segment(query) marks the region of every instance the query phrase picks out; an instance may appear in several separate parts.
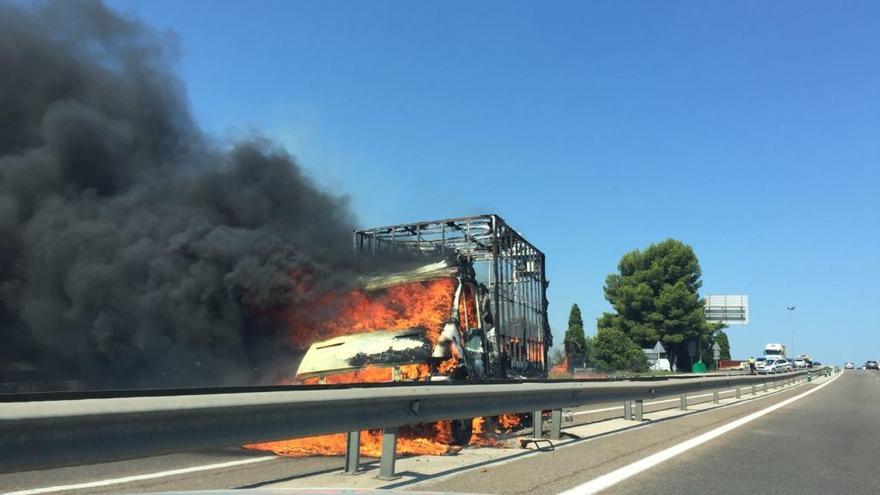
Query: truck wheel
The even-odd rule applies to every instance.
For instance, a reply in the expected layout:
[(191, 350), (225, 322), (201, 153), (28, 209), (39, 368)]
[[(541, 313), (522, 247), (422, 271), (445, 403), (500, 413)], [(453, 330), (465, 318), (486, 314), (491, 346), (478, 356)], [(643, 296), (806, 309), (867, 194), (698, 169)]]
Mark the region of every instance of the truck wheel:
[(456, 419), (451, 422), (451, 430), (454, 444), (462, 446), (466, 446), (469, 444), (473, 431), (473, 421), (472, 417), (467, 419)]

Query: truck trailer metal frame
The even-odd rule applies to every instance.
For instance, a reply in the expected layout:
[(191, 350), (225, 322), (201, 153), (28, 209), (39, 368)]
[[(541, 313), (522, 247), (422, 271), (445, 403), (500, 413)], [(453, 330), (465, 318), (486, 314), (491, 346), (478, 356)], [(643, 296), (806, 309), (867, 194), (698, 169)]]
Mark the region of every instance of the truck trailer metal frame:
[(472, 264), (478, 282), (484, 284), (490, 294), (493, 323), (495, 331), (488, 343), (489, 349), (500, 355), (497, 367), (489, 372), (492, 378), (531, 377), (544, 377), (547, 372), (547, 352), (553, 341), (547, 317), (547, 285), (545, 255), (496, 214), (485, 215), (394, 225), (358, 230), (354, 232), (354, 251), (359, 256), (377, 256), (402, 254), (424, 258), (428, 260), (457, 256)]

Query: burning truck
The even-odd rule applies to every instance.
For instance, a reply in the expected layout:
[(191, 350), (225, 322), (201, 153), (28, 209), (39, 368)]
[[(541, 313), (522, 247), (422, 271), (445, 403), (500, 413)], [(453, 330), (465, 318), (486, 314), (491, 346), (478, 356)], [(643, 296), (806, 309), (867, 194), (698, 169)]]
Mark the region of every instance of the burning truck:
[[(547, 377), (547, 351), (552, 344), (547, 314), (545, 255), (497, 215), (477, 216), (358, 230), (354, 234), (355, 253), (360, 257), (408, 258), (406, 269), (360, 279), (355, 288), (333, 296), (324, 304), (334, 307), (333, 318), (320, 319), (307, 333), (318, 340), (311, 343), (297, 369), (295, 382), (305, 384), (411, 381), (501, 380)], [(452, 422), (452, 436), (457, 443), (467, 444), (472, 429), (470, 420)]]

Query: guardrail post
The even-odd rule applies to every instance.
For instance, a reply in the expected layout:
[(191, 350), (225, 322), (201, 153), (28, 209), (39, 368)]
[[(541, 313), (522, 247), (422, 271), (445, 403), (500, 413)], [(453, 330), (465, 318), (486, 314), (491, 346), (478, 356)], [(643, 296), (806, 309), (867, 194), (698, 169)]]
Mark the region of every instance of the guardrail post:
[(638, 398), (635, 402), (635, 421), (641, 422), (644, 420), (643, 415), (644, 413), (643, 400)]
[(741, 387), (736, 387), (735, 392), (736, 390), (736, 396), (735, 394), (736, 399), (741, 399)]
[(753, 396), (757, 394), (757, 387), (754, 383), (751, 387), (751, 392)]
[(632, 404), (630, 400), (625, 400), (624, 403), (624, 419), (627, 420), (632, 420)]
[(555, 440), (561, 439), (562, 413), (562, 409), (555, 409), (557, 410), (552, 410), (551, 415), (550, 434), (549, 438)]
[(380, 471), (378, 479), (383, 480), (393, 480), (399, 478), (395, 473), (396, 451), (396, 445), (398, 430), (396, 426), (383, 429), (382, 446), (380, 465)]
[(542, 410), (537, 410), (532, 413), (533, 423), (533, 438), (543, 438), (543, 417)]
[(680, 397), (680, 410), (685, 411), (687, 410), (688, 402), (687, 395), (686, 393), (682, 393)]
[(713, 403), (715, 404), (719, 404), (719, 392), (718, 390), (714, 390), (713, 393)]
[(360, 431), (347, 432), (347, 438), (345, 459), (344, 466), (344, 474), (360, 474), (359, 462)]
[(765, 393), (768, 392), (768, 385), (766, 381), (764, 382), (763, 383), (763, 390)]

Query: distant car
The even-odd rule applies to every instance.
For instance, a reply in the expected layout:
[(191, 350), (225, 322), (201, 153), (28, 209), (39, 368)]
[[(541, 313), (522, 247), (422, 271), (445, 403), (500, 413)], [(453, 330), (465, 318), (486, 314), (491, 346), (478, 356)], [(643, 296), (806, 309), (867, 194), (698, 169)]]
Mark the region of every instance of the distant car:
[(805, 360), (801, 359), (795, 359), (793, 363), (793, 367), (796, 368), (805, 368), (807, 367), (807, 363)]
[(844, 366), (845, 369), (854, 369), (855, 367), (853, 363), (851, 362), (847, 362)]
[(765, 359), (765, 360), (756, 363), (756, 372), (759, 374), (768, 374), (775, 373), (775, 369), (774, 365), (775, 361), (769, 361)]
[(671, 371), (671, 365), (669, 359), (663, 358), (658, 360), (649, 367), (653, 371)]
[(811, 361), (811, 367), (821, 367), (822, 365), (822, 363), (817, 361), (813, 361), (812, 363)]
[(866, 362), (865, 367), (867, 369), (871, 369), (876, 370), (880, 369), (880, 366), (878, 366), (878, 362), (876, 361), (871, 360)]
[(757, 373), (762, 374), (771, 374), (782, 373), (787, 371), (791, 371), (791, 365), (787, 360), (781, 359), (771, 360), (773, 359), (769, 359), (756, 368)]

